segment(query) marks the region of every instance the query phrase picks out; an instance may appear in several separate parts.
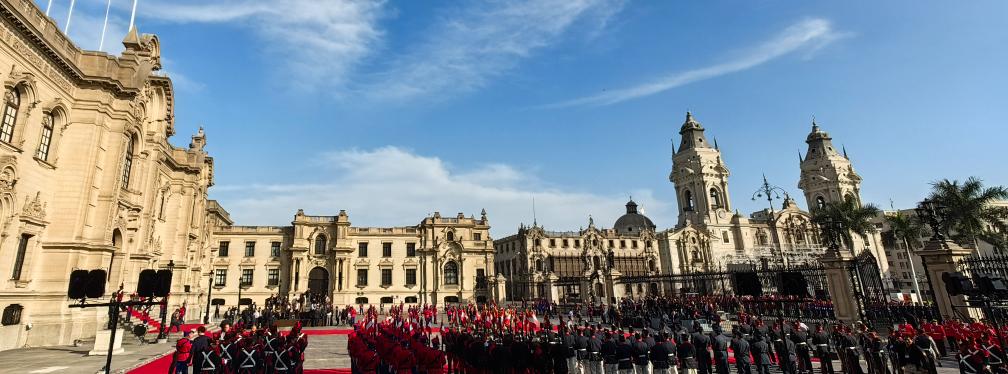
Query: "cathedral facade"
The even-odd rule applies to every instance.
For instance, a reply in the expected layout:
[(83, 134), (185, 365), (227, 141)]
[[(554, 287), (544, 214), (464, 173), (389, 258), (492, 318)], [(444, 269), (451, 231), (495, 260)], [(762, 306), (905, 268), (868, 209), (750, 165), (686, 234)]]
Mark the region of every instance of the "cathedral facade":
[(0, 328), (0, 349), (65, 344), (94, 335), (96, 330), (105, 327), (107, 308), (70, 309), (67, 294), (69, 273), (78, 269), (107, 271), (106, 296), (121, 287), (131, 293), (135, 289), (139, 270), (174, 268), (171, 305), (197, 305), (206, 298), (200, 286), (210, 255), (209, 228), (216, 224), (207, 213), (207, 191), (213, 184), (214, 160), (205, 152), (206, 137), (201, 129), (186, 147), (174, 147), (168, 140), (175, 133), (173, 81), (159, 72), (162, 64), (158, 37), (138, 34), (133, 28), (123, 41), (125, 49), (119, 56), (77, 48), (31, 0), (1, 0), (0, 5), (0, 81), (3, 85), (2, 115), (0, 119), (0, 272), (4, 277), (0, 285), (0, 307), (4, 311)]
[[(677, 195), (678, 219), (676, 226), (658, 233), (663, 268), (674, 274), (730, 270), (733, 266), (754, 264), (759, 266), (796, 264), (815, 261), (825, 252), (818, 227), (812, 222), (812, 214), (800, 208), (795, 200), (782, 190), (771, 187), (764, 178), (764, 189), (753, 196), (753, 200), (768, 200), (772, 207), (744, 216), (733, 208), (728, 186), (729, 170), (718, 145), (707, 141), (703, 125), (688, 112), (679, 132), (681, 140), (678, 150), (674, 150), (672, 170), (669, 177)], [(850, 159), (833, 146), (831, 137), (813, 122), (812, 129), (805, 141), (808, 147), (805, 155), (800, 157), (800, 176), (798, 187), (802, 190), (806, 204), (814, 209), (849, 197), (860, 203), (861, 178), (854, 170)], [(872, 233), (864, 237), (854, 235), (854, 248), (859, 251), (867, 248), (877, 258), (883, 273), (888, 266), (879, 233)], [(776, 206), (774, 200), (782, 197), (780, 206)]]

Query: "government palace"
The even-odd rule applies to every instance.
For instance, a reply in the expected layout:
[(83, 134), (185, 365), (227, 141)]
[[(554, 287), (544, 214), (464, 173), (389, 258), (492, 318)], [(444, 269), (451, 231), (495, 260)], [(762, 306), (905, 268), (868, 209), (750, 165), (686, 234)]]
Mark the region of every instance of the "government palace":
[[(502, 239), (492, 240), (487, 211), (407, 218), (401, 227), (352, 226), (350, 211), (325, 216), (298, 209), (287, 226), (235, 226), (225, 208), (207, 196), (214, 183), (214, 159), (204, 150), (209, 138), (201, 128), (186, 147), (173, 147), (175, 91), (171, 79), (163, 73), (159, 37), (130, 30), (122, 41), (125, 50), (118, 55), (80, 49), (30, 0), (0, 0), (0, 80), (4, 88), (0, 129), (0, 274), (8, 279), (0, 285), (0, 350), (29, 346), (61, 345), (92, 337), (107, 324), (107, 310), (71, 308), (67, 293), (69, 273), (78, 269), (107, 271), (106, 299), (120, 287), (128, 294), (136, 290), (140, 270), (173, 270), (169, 310), (187, 305), (190, 319), (202, 318), (205, 305), (260, 304), (273, 295), (325, 294), (336, 304), (481, 302), (538, 298), (605, 301), (611, 298), (677, 292), (664, 284), (615, 284), (619, 275), (653, 275), (715, 270), (755, 261), (788, 263), (814, 261), (824, 249), (809, 214), (787, 195), (776, 206), (745, 216), (733, 208), (728, 182), (730, 172), (718, 146), (707, 141), (702, 124), (689, 114), (679, 130), (681, 141), (674, 153), (670, 179), (677, 196), (678, 222), (673, 228), (658, 228), (632, 200), (612, 227), (599, 225), (587, 216), (587, 227), (574, 231), (549, 231), (537, 221)], [(809, 207), (849, 197), (860, 200), (861, 179), (846, 156), (834, 148), (829, 135), (813, 123), (797, 182)], [(857, 247), (871, 249), (885, 271), (886, 259), (878, 234), (858, 239)]]

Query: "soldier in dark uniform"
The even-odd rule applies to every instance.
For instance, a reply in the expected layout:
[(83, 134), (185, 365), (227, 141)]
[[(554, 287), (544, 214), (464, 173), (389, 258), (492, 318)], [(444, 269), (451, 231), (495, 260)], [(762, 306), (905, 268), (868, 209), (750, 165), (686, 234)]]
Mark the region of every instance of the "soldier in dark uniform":
[(814, 347), (815, 357), (820, 360), (821, 370), (821, 374), (833, 374), (832, 358), (830, 352), (830, 337), (823, 328), (822, 325), (817, 325), (816, 330), (812, 335), (811, 339)]
[(633, 374), (633, 365), (634, 349), (623, 334), (620, 331), (618, 338), (619, 343), (616, 349), (616, 356), (619, 374)]
[(680, 335), (680, 339), (677, 346), (677, 353), (679, 364), (682, 374), (696, 374), (698, 366), (696, 356), (696, 348), (690, 340), (690, 335), (684, 333)]
[(600, 336), (600, 333), (595, 333), (591, 335), (588, 345), (588, 351), (589, 357), (588, 366), (585, 371), (590, 374), (603, 374), (603, 357), (601, 353), (603, 342)]
[(587, 365), (588, 357), (588, 347), (590, 330), (585, 329), (582, 333), (574, 337), (574, 343), (573, 348), (575, 349), (571, 351), (571, 356), (576, 358), (576, 362), (577, 368), (583, 368)]
[(634, 354), (633, 361), (635, 369), (638, 374), (646, 374), (649, 366), (649, 346), (642, 339), (641, 335), (639, 333), (635, 333), (634, 337), (634, 341), (632, 345), (634, 349)]
[(716, 372), (719, 374), (728, 374), (729, 372), (728, 351), (730, 343), (730, 339), (726, 336), (720, 333), (720, 327), (715, 327), (714, 331), (710, 334), (714, 361)]
[(808, 343), (808, 333), (802, 328), (794, 329), (791, 335), (791, 339), (796, 346), (796, 351), (798, 362), (798, 371), (802, 374), (813, 374), (813, 369), (811, 359), (811, 349)]
[(770, 370), (770, 365), (772, 364), (770, 356), (769, 345), (759, 330), (757, 330), (754, 335), (753, 343), (749, 346), (754, 360), (754, 364), (757, 374), (769, 374)]
[(552, 360), (552, 364), (553, 372), (558, 374), (569, 373), (569, 359), (568, 354), (570, 350), (557, 335), (551, 334), (550, 347), (550, 356)]
[(605, 374), (616, 374), (618, 370), (618, 362), (617, 353), (618, 347), (611, 332), (607, 332), (605, 341), (602, 343), (600, 352), (603, 358), (604, 370)]
[(700, 374), (712, 374), (711, 359), (711, 355), (709, 350), (711, 343), (710, 339), (707, 335), (703, 334), (700, 327), (697, 323), (694, 327), (694, 332), (691, 338), (695, 351), (695, 356), (698, 370)]
[(741, 374), (751, 374), (751, 367), (750, 346), (749, 342), (745, 340), (742, 331), (736, 331), (731, 343), (731, 347), (734, 353), (737, 371)]
[(795, 342), (788, 336), (782, 336), (783, 339), (781, 344), (782, 350), (778, 352), (781, 370), (786, 374), (796, 374), (798, 363), (796, 348), (797, 348)]
[(842, 348), (844, 352), (844, 372), (850, 374), (864, 374), (863, 370), (860, 365), (860, 351), (858, 347), (858, 341), (854, 334), (849, 329), (842, 335)]
[(670, 358), (673, 357), (672, 351), (668, 351), (668, 347), (663, 343), (666, 341), (664, 334), (660, 334), (656, 342), (655, 346), (650, 349), (649, 356), (653, 374), (671, 374), (670, 367)]

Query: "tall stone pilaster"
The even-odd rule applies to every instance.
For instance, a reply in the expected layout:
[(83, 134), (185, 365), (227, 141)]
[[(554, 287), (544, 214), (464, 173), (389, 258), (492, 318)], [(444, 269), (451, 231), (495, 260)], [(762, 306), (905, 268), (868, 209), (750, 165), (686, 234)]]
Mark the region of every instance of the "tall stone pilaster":
[(848, 251), (844, 249), (836, 251), (828, 251), (820, 260), (826, 269), (827, 285), (834, 307), (834, 313), (837, 319), (846, 322), (853, 322), (859, 319), (860, 315), (856, 298), (854, 281), (850, 274), (850, 270), (853, 258)]
[(926, 243), (918, 253), (930, 281), (934, 296), (934, 300), (943, 319), (955, 318), (972, 317), (979, 319), (981, 315), (979, 309), (966, 306), (966, 300), (964, 295), (950, 296), (942, 278), (943, 273), (952, 273), (957, 271), (957, 262), (972, 253), (971, 249), (964, 248), (952, 241), (948, 240), (932, 239)]

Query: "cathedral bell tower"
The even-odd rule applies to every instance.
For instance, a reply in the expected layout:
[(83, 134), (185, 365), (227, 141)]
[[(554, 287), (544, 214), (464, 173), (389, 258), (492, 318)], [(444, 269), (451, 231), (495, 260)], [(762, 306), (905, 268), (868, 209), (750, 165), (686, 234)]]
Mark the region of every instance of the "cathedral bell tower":
[(801, 176), (798, 186), (804, 193), (810, 212), (830, 202), (840, 201), (848, 196), (853, 197), (860, 205), (860, 184), (862, 179), (854, 170), (845, 150), (841, 154), (836, 150), (828, 133), (822, 131), (813, 119), (811, 132), (807, 138), (808, 149), (804, 158), (800, 157)]
[(681, 140), (678, 152), (673, 148), (673, 167), (669, 177), (676, 191), (679, 213), (678, 227), (683, 227), (689, 224), (700, 225), (727, 223), (732, 216), (727, 181), (730, 173), (722, 159), (716, 141), (711, 145), (705, 137), (703, 126), (693, 118), (692, 114), (687, 111), (686, 118), (679, 132)]

